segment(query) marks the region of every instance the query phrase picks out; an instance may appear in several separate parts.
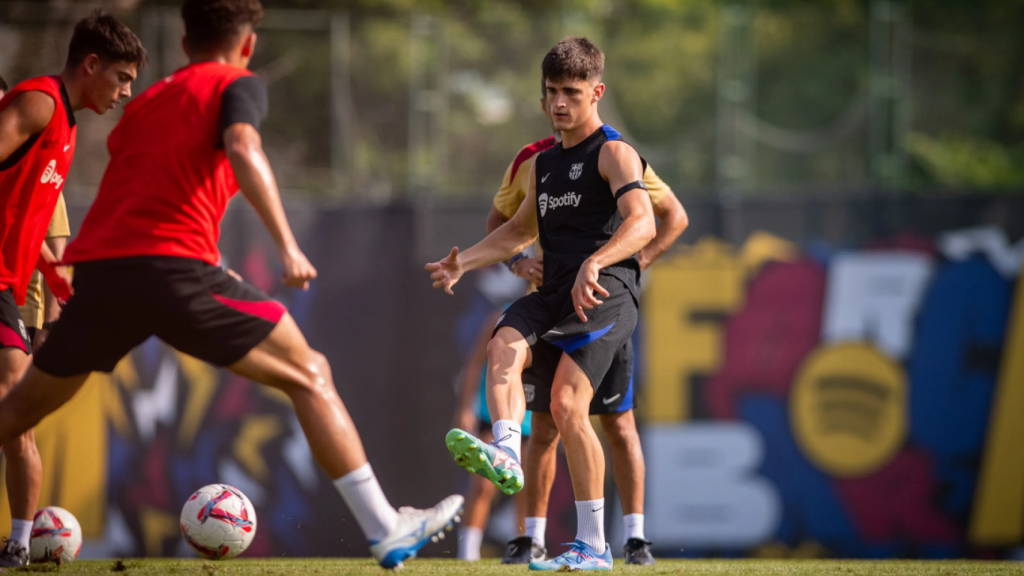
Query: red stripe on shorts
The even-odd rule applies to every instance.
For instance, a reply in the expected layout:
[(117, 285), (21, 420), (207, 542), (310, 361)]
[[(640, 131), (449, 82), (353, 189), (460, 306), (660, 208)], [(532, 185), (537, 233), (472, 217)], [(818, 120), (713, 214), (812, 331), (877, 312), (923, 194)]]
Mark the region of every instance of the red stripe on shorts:
[(0, 347), (15, 347), (27, 353), (29, 352), (22, 337), (12, 328), (4, 324), (0, 324)]
[(261, 318), (273, 323), (278, 323), (286, 311), (286, 308), (280, 303), (273, 300), (251, 301), (232, 299), (215, 293), (211, 293), (213, 297), (223, 304), (240, 312)]

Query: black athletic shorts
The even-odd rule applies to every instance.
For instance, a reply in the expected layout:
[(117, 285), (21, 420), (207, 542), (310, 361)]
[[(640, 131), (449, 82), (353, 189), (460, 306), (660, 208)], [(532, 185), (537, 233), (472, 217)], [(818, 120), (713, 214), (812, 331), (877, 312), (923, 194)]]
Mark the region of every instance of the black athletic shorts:
[(524, 384), (536, 383), (552, 383), (562, 353), (569, 355), (588, 377), (595, 390), (595, 397), (599, 396), (597, 390), (601, 387), (617, 353), (630, 338), (637, 321), (637, 302), (623, 282), (614, 276), (601, 272), (598, 283), (610, 293), (608, 297), (596, 296), (604, 303), (584, 312), (589, 321), (584, 323), (576, 314), (571, 295), (572, 283), (551, 291), (531, 293), (512, 304), (498, 321), (494, 332), (507, 325), (522, 334), (531, 348), (533, 359), (532, 367), (535, 377), (524, 380)]
[(96, 371), (110, 372), (127, 353), (153, 335), (180, 351), (218, 366), (227, 366), (239, 360), (269, 335), (286, 311), (285, 307), (251, 285), (235, 280), (221, 268), (196, 259), (159, 256), (142, 256), (86, 262), (76, 265), (73, 284), (74, 294), (51, 329), (48, 338), (35, 357), (34, 364), (42, 371), (55, 376), (64, 377)]
[(12, 289), (8, 288), (0, 292), (0, 347), (16, 347), (30, 355), (32, 348), (32, 342), (15, 300)]
[[(634, 392), (634, 363), (632, 338), (616, 351), (610, 367), (592, 399), (589, 410), (590, 415), (612, 414), (627, 411), (636, 408), (636, 398)], [(528, 410), (544, 413), (550, 413), (551, 389), (553, 382), (553, 371), (550, 379), (544, 380), (536, 376), (536, 371), (529, 375), (526, 371), (523, 376), (524, 389)], [(535, 366), (539, 354), (545, 355), (540, 361), (543, 365), (556, 367), (563, 353), (561, 349), (542, 341), (532, 348)]]

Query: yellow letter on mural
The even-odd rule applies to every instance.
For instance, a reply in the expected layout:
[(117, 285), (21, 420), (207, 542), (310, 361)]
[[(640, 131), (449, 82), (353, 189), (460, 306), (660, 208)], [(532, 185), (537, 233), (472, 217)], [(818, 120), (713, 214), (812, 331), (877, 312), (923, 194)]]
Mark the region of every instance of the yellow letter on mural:
[(1002, 359), (1000, 379), (993, 398), (989, 429), (979, 476), (968, 538), (974, 544), (985, 546), (1018, 545), (1024, 535), (1024, 415), (1024, 320), (1024, 271), (1017, 282), (1013, 313), (1009, 321)]
[(744, 267), (729, 246), (716, 240), (703, 239), (694, 248), (664, 261), (652, 268), (650, 282), (644, 292), (644, 346), (646, 350), (646, 390), (643, 404), (646, 418), (653, 422), (670, 422), (684, 420), (690, 418), (689, 381), (695, 375), (712, 373), (718, 369), (722, 355), (722, 324), (726, 316), (740, 305), (743, 293)]

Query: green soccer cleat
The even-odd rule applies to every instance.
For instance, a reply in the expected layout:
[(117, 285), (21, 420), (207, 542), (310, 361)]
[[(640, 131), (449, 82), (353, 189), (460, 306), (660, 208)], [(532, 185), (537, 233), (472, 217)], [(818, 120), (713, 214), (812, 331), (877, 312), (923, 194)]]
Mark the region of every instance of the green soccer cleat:
[(446, 436), (446, 444), (456, 463), (469, 472), (478, 474), (489, 480), (507, 495), (511, 495), (520, 491), (524, 485), (524, 476), (522, 468), (515, 456), (501, 447), (483, 442), (471, 434), (459, 429), (452, 429)]

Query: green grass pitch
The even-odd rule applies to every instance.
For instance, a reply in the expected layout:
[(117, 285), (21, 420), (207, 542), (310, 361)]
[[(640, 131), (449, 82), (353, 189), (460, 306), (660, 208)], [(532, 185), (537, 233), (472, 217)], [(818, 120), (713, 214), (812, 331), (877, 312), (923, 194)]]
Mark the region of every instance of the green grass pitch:
[[(939, 561), (829, 561), (807, 560), (660, 560), (654, 567), (634, 567), (616, 563), (613, 572), (634, 574), (735, 575), (749, 576), (768, 575), (839, 575), (843, 576), (876, 575), (930, 575), (939, 576), (1024, 574), (1024, 563), (1009, 562)], [(80, 561), (58, 567), (54, 565), (35, 565), (15, 572), (27, 573), (46, 572), (65, 574), (192, 574), (207, 575), (254, 574), (277, 575), (304, 574), (383, 574), (387, 573), (369, 559), (279, 559), (257, 560), (238, 559), (224, 562), (212, 562), (200, 560), (168, 560), (131, 559), (122, 561)], [(400, 574), (468, 574), (527, 574), (526, 566), (503, 566), (496, 560), (467, 563), (450, 560), (425, 559), (408, 561)]]

